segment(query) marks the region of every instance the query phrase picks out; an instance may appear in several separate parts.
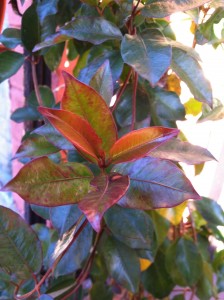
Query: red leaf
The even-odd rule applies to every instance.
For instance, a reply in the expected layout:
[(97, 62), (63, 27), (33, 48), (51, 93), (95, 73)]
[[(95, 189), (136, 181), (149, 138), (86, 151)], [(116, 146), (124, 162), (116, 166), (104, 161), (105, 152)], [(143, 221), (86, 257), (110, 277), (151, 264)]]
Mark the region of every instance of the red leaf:
[(81, 117), (69, 111), (59, 110), (40, 107), (39, 110), (50, 122), (55, 128), (75, 146), (87, 159), (91, 161), (96, 163), (100, 159), (104, 160), (105, 155), (102, 149), (102, 141), (95, 132), (88, 122)]
[(94, 191), (85, 196), (78, 204), (79, 207), (84, 213), (94, 229), (99, 233), (101, 226), (101, 221), (104, 214), (109, 208), (118, 202), (121, 197), (125, 194), (128, 188), (129, 184), (129, 176), (123, 176), (117, 173), (113, 173), (115, 174), (105, 176), (105, 175), (94, 178), (91, 182), (91, 186), (96, 187), (96, 191)]
[(179, 130), (178, 129), (174, 129), (162, 127), (151, 127), (147, 128), (144, 128), (130, 132), (118, 140), (112, 147), (110, 151), (111, 159), (111, 163), (118, 163), (130, 161), (141, 158), (151, 151), (167, 141), (178, 134)]
[(110, 149), (117, 139), (117, 132), (115, 123), (111, 112), (103, 98), (92, 88), (79, 81), (69, 74), (64, 72), (64, 77), (66, 86), (64, 95), (61, 104), (61, 108), (72, 112), (84, 118), (91, 126), (95, 131), (98, 136), (102, 139), (102, 147), (105, 152), (108, 153)]

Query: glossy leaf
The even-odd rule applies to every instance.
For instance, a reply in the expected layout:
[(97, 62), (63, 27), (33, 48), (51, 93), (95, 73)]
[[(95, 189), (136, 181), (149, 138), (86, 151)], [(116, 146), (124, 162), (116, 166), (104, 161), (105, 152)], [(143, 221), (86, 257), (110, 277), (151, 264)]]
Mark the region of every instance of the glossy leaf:
[(64, 73), (64, 76), (66, 87), (64, 95), (61, 106), (63, 110), (64, 109), (72, 112), (84, 118), (92, 127), (95, 131), (98, 136), (102, 139), (102, 146), (103, 150), (107, 153), (116, 140), (117, 136), (116, 126), (114, 120), (110, 111), (107, 105), (103, 99), (95, 90), (79, 81), (72, 76), (67, 73)]
[(43, 24), (44, 19), (49, 16), (57, 13), (57, 5), (59, 0), (44, 0), (40, 1), (40, 0), (37, 3), (37, 8), (36, 8), (39, 19), (41, 24)]
[(145, 249), (149, 250), (153, 253), (156, 247), (154, 239), (155, 235), (153, 224), (151, 219), (147, 213), (139, 210), (135, 210), (121, 207), (117, 205), (111, 207), (105, 215), (105, 219), (107, 226), (114, 236), (122, 242), (128, 246), (134, 249)]
[(6, 272), (11, 275), (15, 274), (20, 279), (29, 279), (33, 273), (36, 274), (40, 271), (42, 264), (42, 253), (41, 246), (40, 242), (35, 234), (32, 230), (20, 216), (6, 207), (0, 206), (0, 245), (1, 243), (0, 252), (0, 271)]
[(107, 237), (107, 238), (104, 242), (102, 251), (107, 268), (110, 276), (119, 284), (133, 293), (137, 292), (138, 290), (140, 275), (140, 267), (139, 260), (134, 250), (126, 246), (126, 245), (111, 237)]
[(162, 18), (170, 15), (176, 12), (189, 10), (202, 5), (209, 1), (205, 0), (180, 0), (182, 1), (176, 0), (171, 0), (173, 1), (167, 0), (148, 0), (145, 5), (141, 12), (145, 17), (156, 18)]
[(93, 77), (90, 82), (90, 86), (96, 90), (102, 97), (105, 101), (107, 104), (109, 108), (111, 100), (111, 99), (113, 95), (113, 83), (112, 74), (111, 72), (109, 60), (106, 60), (104, 64), (98, 69), (96, 73)]
[(145, 31), (139, 35), (130, 35), (126, 34), (122, 41), (121, 48), (121, 52), (124, 62), (133, 67), (135, 71), (145, 79), (149, 81), (152, 86), (155, 86), (167, 70), (170, 65), (172, 56), (171, 46), (166, 43), (166, 39), (159, 30), (153, 29)]
[(191, 287), (195, 285), (201, 277), (203, 269), (203, 265), (202, 258), (197, 247), (194, 242), (184, 237), (182, 237), (173, 242), (170, 246), (167, 251), (166, 258), (166, 266), (167, 270), (175, 283), (175, 284), (183, 286), (189, 286)]
[(46, 157), (42, 157), (36, 159), (25, 165), (11, 181), (2, 188), (2, 191), (11, 191), (15, 192), (19, 195), (26, 201), (33, 204), (45, 206), (56, 206), (68, 204), (73, 204), (80, 200), (81, 198), (91, 190), (90, 185), (90, 181), (92, 177), (91, 171), (83, 165), (76, 163), (64, 163), (58, 165), (54, 163)]
[[(39, 89), (40, 93), (43, 103), (43, 105), (50, 108), (54, 106), (55, 104), (55, 98), (53, 92), (48, 86), (44, 85), (39, 85)], [(28, 105), (29, 105), (32, 107), (37, 107), (39, 106), (38, 99), (37, 99), (35, 91), (32, 91), (29, 95), (26, 100), (27, 100)]]
[(81, 41), (87, 41), (93, 44), (97, 45), (109, 40), (118, 39), (119, 41), (122, 37), (121, 31), (119, 29), (116, 25), (110, 22), (105, 19), (96, 17), (78, 17), (64, 26), (60, 28), (57, 33), (49, 37), (43, 42), (35, 46), (34, 51), (37, 51), (43, 48), (51, 46), (61, 42), (63, 42), (69, 39), (74, 38)]
[(191, 143), (181, 141), (175, 138), (168, 141), (151, 152), (150, 151), (150, 156), (163, 159), (166, 159), (178, 162), (183, 162), (187, 164), (193, 165), (212, 160), (215, 160), (214, 156), (206, 149), (202, 147), (195, 145), (189, 144)]
[(194, 204), (196, 208), (200, 213), (206, 221), (214, 225), (219, 226), (224, 226), (224, 212), (221, 206), (214, 200), (204, 197), (203, 197), (201, 201), (197, 202), (194, 202)]
[(64, 50), (65, 45), (64, 43), (60, 43), (60, 44), (55, 45), (51, 47), (50, 48), (44, 55), (44, 60), (50, 70), (53, 71), (57, 69), (58, 68), (61, 61)]
[(176, 226), (181, 222), (183, 217), (183, 213), (186, 207), (186, 202), (184, 202), (177, 206), (172, 208), (166, 208), (158, 209), (157, 212), (162, 216), (168, 220), (170, 221), (170, 223)]
[(24, 63), (24, 56), (21, 54), (16, 52), (10, 51), (2, 51), (4, 52), (0, 52), (0, 62), (1, 68), (0, 79), (0, 83), (7, 79), (16, 73)]
[(139, 209), (152, 209), (170, 207), (178, 205), (188, 199), (200, 199), (199, 195), (195, 191), (190, 182), (179, 168), (171, 162), (147, 157), (148, 158), (143, 158), (131, 163), (127, 163), (121, 164), (113, 168), (113, 170), (122, 174), (130, 176), (130, 186), (127, 192), (119, 202), (121, 206)]
[(36, 108), (28, 106), (27, 106), (16, 109), (11, 116), (11, 120), (12, 120), (17, 123), (21, 123), (25, 121), (33, 121), (37, 120), (42, 119), (42, 117), (40, 113), (36, 110)]
[(39, 157), (58, 152), (60, 149), (54, 146), (45, 139), (47, 138), (37, 135), (32, 135), (23, 141), (16, 153), (13, 159), (18, 158), (27, 157), (32, 158)]
[(123, 176), (119, 174), (115, 174), (111, 174), (106, 176), (104, 175), (96, 177), (91, 181), (91, 186), (95, 187), (95, 191), (89, 193), (85, 196), (82, 199), (78, 204), (80, 209), (86, 216), (88, 220), (91, 224), (95, 231), (99, 232), (101, 228), (101, 221), (105, 212), (112, 206), (118, 202), (120, 198), (124, 195), (128, 188), (129, 184), (129, 180), (128, 176)]
[(205, 77), (203, 73), (202, 69), (197, 61), (190, 55), (186, 52), (182, 50), (177, 48), (173, 48), (172, 62), (171, 66), (173, 70), (180, 78), (180, 79), (186, 83), (194, 97), (199, 101), (206, 103), (211, 106), (212, 104), (212, 94), (211, 85)]
[(90, 125), (86, 120), (78, 115), (73, 113), (69, 111), (63, 110), (50, 109), (42, 107), (40, 107), (39, 110), (58, 131), (66, 138), (86, 157), (93, 162), (97, 162), (98, 157), (104, 159), (104, 153), (101, 147), (102, 145), (101, 139), (99, 138)]
[(12, 49), (21, 44), (21, 31), (19, 29), (15, 28), (6, 28), (0, 36), (0, 43), (1, 43), (6, 47)]
[(138, 130), (132, 131), (119, 139), (112, 147), (110, 151), (111, 163), (118, 163), (125, 162), (140, 158), (144, 156), (151, 151), (167, 141), (178, 134), (179, 131), (177, 129), (173, 129), (160, 127), (150, 127), (148, 128), (143, 128)]

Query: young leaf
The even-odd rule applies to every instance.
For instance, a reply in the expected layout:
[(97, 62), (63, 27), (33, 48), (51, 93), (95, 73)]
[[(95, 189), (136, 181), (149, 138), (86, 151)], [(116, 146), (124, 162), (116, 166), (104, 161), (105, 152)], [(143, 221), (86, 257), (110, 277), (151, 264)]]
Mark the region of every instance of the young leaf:
[(0, 62), (1, 68), (0, 79), (0, 83), (7, 79), (16, 73), (24, 63), (24, 56), (21, 54), (16, 52), (10, 51), (2, 51), (4, 52), (0, 52)]
[(145, 79), (149, 81), (152, 86), (156, 85), (171, 64), (172, 52), (171, 46), (166, 42), (166, 39), (160, 31), (156, 29), (150, 29), (140, 34), (135, 36), (126, 34), (122, 41), (121, 48), (121, 52), (124, 62), (133, 67), (137, 73)]
[(40, 106), (39, 110), (49, 121), (52, 125), (78, 149), (85, 157), (87, 156), (89, 160), (96, 163), (99, 157), (100, 158), (104, 159), (104, 152), (101, 147), (102, 145), (101, 139), (97, 135), (94, 130), (86, 120), (78, 115), (73, 113), (69, 111), (52, 109), (41, 107)]
[(42, 266), (42, 251), (40, 242), (37, 237), (33, 231), (20, 216), (6, 207), (0, 206), (0, 245), (1, 243), (0, 252), (0, 270), (7, 273), (11, 275), (15, 274), (20, 279), (28, 279), (32, 277), (32, 274), (37, 274), (40, 270)]
[(98, 136), (102, 139), (102, 146), (103, 150), (107, 153), (111, 147), (115, 142), (117, 138), (117, 132), (115, 123), (111, 113), (107, 105), (103, 99), (95, 90), (79, 81), (72, 76), (67, 73), (64, 73), (64, 77), (66, 86), (64, 96), (61, 104), (61, 108), (72, 112), (84, 118), (91, 126), (95, 131)]
[(99, 232), (101, 228), (101, 221), (105, 212), (112, 206), (118, 202), (120, 198), (124, 195), (128, 188), (129, 184), (129, 180), (128, 176), (123, 176), (119, 174), (113, 174), (104, 176), (99, 176), (95, 178), (91, 181), (91, 186), (95, 187), (96, 191), (91, 192), (82, 198), (78, 205), (83, 212), (86, 216), (88, 220), (91, 224), (95, 231)]
[(117, 283), (124, 287), (133, 293), (138, 291), (140, 276), (140, 267), (139, 260), (134, 250), (126, 246), (126, 245), (111, 237), (107, 237), (106, 241), (104, 241), (102, 250), (105, 261), (109, 274), (115, 279)]
[(148, 128), (144, 128), (137, 130), (131, 132), (125, 135), (117, 141), (112, 147), (110, 151), (111, 163), (118, 163), (125, 162), (140, 158), (144, 156), (151, 151), (167, 141), (178, 134), (178, 129), (174, 129), (159, 127), (150, 127)]
[(11, 191), (15, 192), (19, 195), (26, 201), (33, 204), (44, 206), (58, 206), (68, 204), (73, 204), (77, 202), (86, 194), (91, 190), (90, 185), (90, 181), (92, 177), (91, 171), (83, 165), (76, 163), (64, 163), (58, 165), (54, 163), (46, 157), (42, 157), (36, 159), (25, 165), (13, 179), (0, 190), (5, 191)]
[(127, 192), (119, 202), (121, 206), (139, 209), (152, 209), (170, 207), (178, 205), (188, 199), (200, 199), (200, 196), (196, 192), (190, 182), (179, 168), (171, 162), (148, 157), (137, 160), (132, 163), (127, 163), (121, 164), (113, 168), (113, 170), (122, 174), (130, 176), (130, 186)]
[(207, 161), (213, 160), (215, 159), (211, 153), (206, 149), (202, 147), (178, 140), (178, 139), (174, 138), (163, 144), (151, 152), (150, 151), (150, 156), (158, 158), (172, 160), (178, 162), (183, 162), (191, 165), (200, 164)]

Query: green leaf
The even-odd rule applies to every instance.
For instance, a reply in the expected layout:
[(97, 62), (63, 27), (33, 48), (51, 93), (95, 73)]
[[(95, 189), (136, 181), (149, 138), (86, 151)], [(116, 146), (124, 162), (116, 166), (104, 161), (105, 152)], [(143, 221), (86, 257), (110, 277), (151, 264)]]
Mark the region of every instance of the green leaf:
[(21, 38), (21, 33), (20, 29), (12, 28), (6, 28), (0, 36), (0, 43), (1, 43), (6, 47), (12, 49), (21, 44), (22, 43)]
[(174, 288), (174, 284), (169, 274), (170, 272), (166, 270), (165, 265), (165, 253), (160, 249), (157, 254), (153, 263), (142, 275), (142, 281), (145, 288), (148, 291), (154, 296), (160, 298), (160, 299), (165, 297), (168, 296), (173, 289)]
[(203, 262), (203, 271), (199, 280), (197, 283), (196, 294), (197, 295), (199, 299), (208, 300), (212, 299), (213, 296), (215, 296), (214, 293), (213, 275), (213, 271), (212, 267), (208, 262), (204, 261)]
[(200, 199), (199, 195), (195, 191), (190, 182), (185, 176), (183, 172), (175, 165), (169, 161), (146, 157), (131, 163), (123, 163), (113, 168), (114, 171), (130, 177), (130, 186), (126, 194), (119, 202), (121, 206), (139, 209), (152, 209), (170, 207), (176, 206), (189, 199)]
[(107, 269), (111, 277), (119, 284), (133, 293), (137, 292), (139, 287), (140, 273), (140, 269), (139, 260), (134, 250), (126, 246), (126, 245), (111, 237), (107, 237), (103, 244), (103, 249), (102, 247), (103, 254)]
[(24, 47), (31, 53), (34, 47), (34, 46), (40, 42), (40, 26), (35, 4), (32, 4), (24, 13), (22, 17), (21, 37)]
[(73, 38), (82, 41), (86, 41), (96, 45), (100, 44), (108, 40), (112, 40), (116, 39), (120, 40), (122, 38), (122, 34), (118, 27), (114, 24), (102, 18), (94, 17), (79, 17), (74, 20), (65, 25), (66, 26), (61, 27), (57, 33), (53, 35), (48, 37), (45, 41), (40, 43), (36, 45), (33, 51), (37, 51), (43, 48), (51, 46), (65, 41)]
[[(55, 100), (54, 95), (52, 91), (48, 86), (40, 85), (39, 84), (39, 89), (40, 93), (43, 103), (43, 105), (50, 108), (51, 107), (55, 105)], [(39, 105), (36, 95), (35, 91), (32, 91), (27, 98), (28, 105), (32, 106), (33, 107), (38, 107)]]
[(184, 202), (177, 206), (172, 208), (166, 208), (158, 209), (157, 212), (162, 216), (168, 220), (169, 220), (170, 223), (176, 226), (181, 222), (183, 215), (184, 210), (186, 207), (186, 202)]
[(113, 294), (110, 288), (103, 282), (98, 282), (94, 283), (90, 291), (90, 299), (93, 300), (112, 300), (113, 298)]
[(102, 97), (104, 99), (108, 106), (109, 108), (113, 93), (113, 83), (112, 74), (111, 72), (109, 60), (106, 60), (104, 64), (98, 69), (96, 73), (92, 78), (90, 82), (90, 86), (96, 90)]
[(117, 205), (111, 207), (105, 215), (105, 219), (107, 226), (114, 236), (122, 242), (128, 246), (134, 249), (144, 249), (151, 250), (152, 256), (153, 258), (154, 250), (156, 249), (155, 238), (155, 233), (153, 223), (149, 215), (143, 211), (130, 209), (121, 207)]
[(210, 106), (212, 106), (212, 93), (211, 86), (209, 82), (205, 77), (203, 73), (202, 69), (197, 60), (196, 60), (190, 55), (186, 52), (180, 49), (173, 47), (173, 54), (171, 67), (175, 73), (179, 76), (181, 80), (185, 82), (196, 100), (206, 103)]
[(123, 136), (118, 140), (115, 143), (110, 150), (111, 163), (115, 164), (123, 162), (131, 161), (142, 157), (160, 145), (164, 143), (171, 138), (177, 135), (179, 131), (177, 129), (173, 129), (160, 127), (149, 127), (147, 128), (142, 128), (138, 130), (134, 130)]
[(159, 247), (164, 241), (168, 233), (170, 226), (170, 222), (159, 214), (157, 211), (158, 210), (152, 210), (147, 213), (150, 215), (152, 222), (153, 220), (153, 225), (154, 229), (155, 229), (157, 246)]
[(50, 70), (53, 71), (57, 69), (61, 61), (64, 49), (65, 44), (63, 43), (55, 45), (49, 47), (48, 51), (44, 54), (44, 60)]
[(155, 29), (151, 29), (146, 31), (145, 31), (139, 35), (134, 35), (136, 36), (126, 34), (122, 41), (121, 48), (121, 52), (124, 62), (133, 67), (135, 71), (145, 79), (149, 81), (152, 86), (155, 86), (167, 70), (170, 65), (172, 56), (172, 50), (170, 45), (166, 41), (166, 39), (159, 30)]
[(41, 119), (43, 119), (42, 118), (41, 114), (37, 111), (35, 107), (28, 106), (24, 106), (26, 107), (19, 108), (14, 111), (11, 116), (11, 120), (12, 120), (17, 123), (21, 123), (25, 121), (35, 121)]
[(150, 153), (150, 156), (163, 159), (166, 159), (178, 162), (183, 162), (187, 164), (193, 165), (212, 160), (215, 160), (214, 156), (206, 149), (202, 147), (178, 140), (178, 139), (175, 138), (170, 140), (158, 147)]
[(11, 275), (14, 274), (20, 279), (27, 279), (31, 278), (32, 274), (38, 274), (42, 266), (42, 252), (40, 242), (32, 230), (19, 215), (7, 208), (0, 206), (0, 245), (1, 243), (0, 252), (0, 270), (7, 273)]
[(198, 121), (198, 123), (201, 123), (207, 121), (213, 121), (220, 120), (224, 118), (224, 107), (223, 103), (219, 100), (217, 99), (213, 99), (213, 108), (208, 107), (208, 105), (204, 105), (202, 108), (202, 114)]
[(166, 256), (166, 266), (167, 270), (175, 283), (176, 284), (182, 286), (188, 286), (193, 287), (197, 283), (201, 276), (203, 271), (203, 265), (202, 258), (197, 247), (194, 242), (190, 240), (185, 237), (181, 237), (171, 244), (167, 251)]
[(38, 0), (36, 9), (37, 11), (38, 16), (41, 24), (43, 24), (44, 19), (49, 16), (57, 13), (57, 5), (59, 0), (42, 0)]
[(56, 147), (47, 141), (45, 137), (38, 135), (31, 135), (26, 139), (24, 140), (18, 149), (14, 157), (14, 159), (18, 158), (27, 157), (32, 158), (39, 157), (51, 154), (60, 151), (60, 149)]
[(145, 16), (145, 17), (154, 18), (162, 18), (172, 14), (176, 12), (189, 10), (196, 7), (200, 6), (209, 1), (207, 0), (180, 0), (182, 1), (176, 0), (171, 1), (167, 0), (147, 0), (146, 4), (142, 10), (141, 9), (141, 14)]
[(95, 187), (95, 191), (90, 192), (85, 196), (82, 199), (78, 204), (79, 207), (86, 216), (88, 220), (94, 229), (95, 231), (99, 232), (101, 228), (101, 221), (105, 212), (112, 206), (118, 202), (120, 198), (124, 195), (128, 188), (129, 184), (129, 180), (128, 176), (123, 176), (119, 174), (115, 173), (111, 173), (111, 174), (107, 176), (103, 175), (96, 177), (91, 181), (91, 186)]
[(36, 214), (46, 220), (50, 220), (50, 209), (49, 207), (45, 207), (32, 204), (30, 206), (31, 208), (35, 213)]
[(194, 202), (194, 204), (196, 208), (207, 222), (212, 224), (213, 225), (217, 226), (219, 225), (224, 226), (224, 212), (221, 206), (214, 200), (204, 197), (203, 197), (201, 201), (197, 202)]
[(68, 204), (73, 204), (80, 200), (83, 196), (91, 190), (90, 185), (90, 181), (92, 177), (91, 171), (83, 165), (76, 163), (62, 163), (58, 165), (54, 163), (46, 157), (42, 157), (36, 159), (25, 165), (11, 181), (2, 188), (2, 191), (11, 191), (15, 192), (19, 195), (26, 201), (33, 204), (44, 206), (56, 206)]
[(98, 136), (102, 139), (102, 148), (107, 154), (112, 145), (114, 144), (117, 138), (117, 134), (116, 127), (113, 117), (107, 105), (103, 99), (95, 90), (88, 86), (82, 83), (67, 73), (64, 73), (64, 76), (66, 87), (63, 99), (62, 98), (61, 108), (72, 112), (84, 118), (92, 127), (95, 131)]
[(0, 52), (0, 62), (1, 68), (0, 79), (0, 83), (7, 79), (16, 73), (24, 63), (24, 56), (21, 54), (16, 52), (10, 51), (3, 51), (5, 52)]

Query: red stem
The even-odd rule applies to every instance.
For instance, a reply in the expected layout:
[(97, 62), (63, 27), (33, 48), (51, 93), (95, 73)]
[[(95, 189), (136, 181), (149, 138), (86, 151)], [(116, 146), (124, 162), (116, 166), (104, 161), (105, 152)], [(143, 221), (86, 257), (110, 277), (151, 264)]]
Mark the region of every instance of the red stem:
[(134, 72), (133, 90), (132, 101), (132, 116), (131, 131), (134, 130), (136, 119), (136, 102), (137, 90), (138, 80), (138, 76), (137, 72)]
[(32, 76), (35, 92), (36, 96), (39, 106), (43, 106), (43, 102), (41, 96), (38, 83), (36, 71), (36, 62), (34, 57), (32, 57), (31, 65), (32, 71)]

